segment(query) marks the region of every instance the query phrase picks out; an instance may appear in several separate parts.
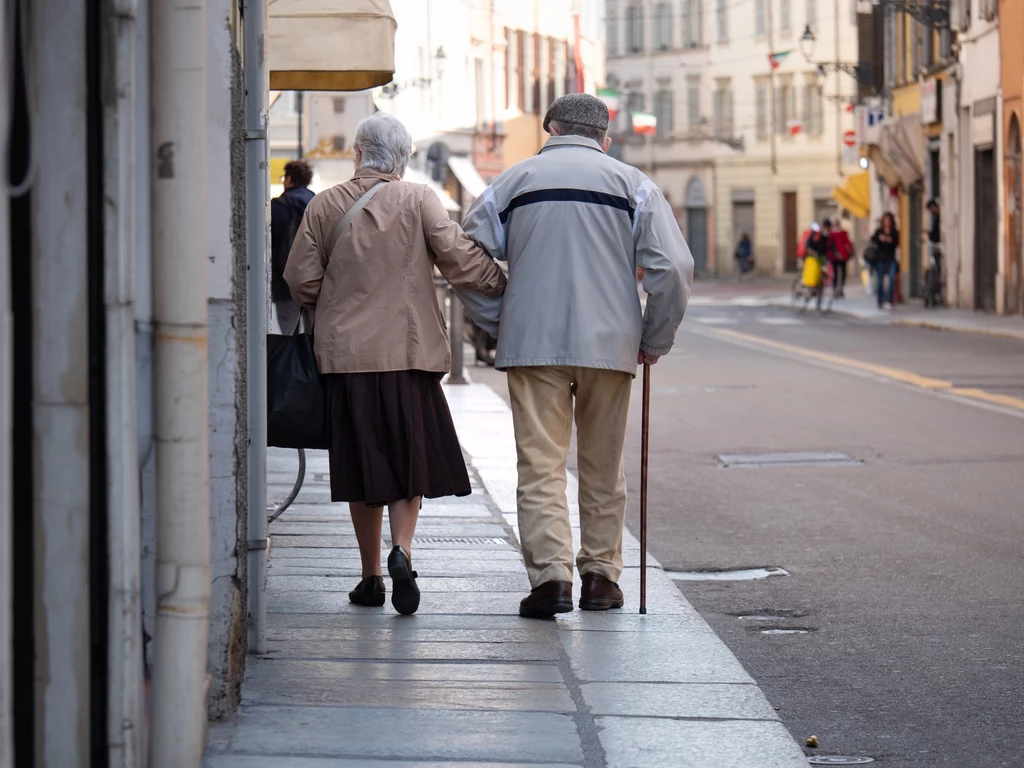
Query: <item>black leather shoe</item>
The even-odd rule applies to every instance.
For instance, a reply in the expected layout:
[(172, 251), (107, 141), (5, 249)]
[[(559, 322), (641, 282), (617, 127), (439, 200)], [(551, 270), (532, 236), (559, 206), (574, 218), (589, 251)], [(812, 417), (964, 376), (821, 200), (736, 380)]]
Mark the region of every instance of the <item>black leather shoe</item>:
[(587, 573), (582, 576), (582, 588), (579, 609), (589, 611), (599, 611), (622, 608), (624, 604), (623, 593), (616, 583), (597, 573)]
[(359, 605), (377, 607), (383, 606), (385, 601), (385, 586), (382, 576), (377, 575), (365, 578), (357, 585), (355, 589), (349, 592), (349, 596), (350, 602)]
[(392, 604), (399, 613), (405, 615), (411, 615), (417, 610), (420, 602), (420, 592), (415, 580), (418, 575), (411, 567), (411, 557), (399, 546), (395, 546), (388, 558), (388, 570), (393, 582)]
[(529, 595), (521, 601), (519, 611), (520, 616), (530, 618), (550, 618), (558, 613), (565, 613), (573, 611), (572, 590), (572, 583), (564, 581), (549, 581), (533, 589)]

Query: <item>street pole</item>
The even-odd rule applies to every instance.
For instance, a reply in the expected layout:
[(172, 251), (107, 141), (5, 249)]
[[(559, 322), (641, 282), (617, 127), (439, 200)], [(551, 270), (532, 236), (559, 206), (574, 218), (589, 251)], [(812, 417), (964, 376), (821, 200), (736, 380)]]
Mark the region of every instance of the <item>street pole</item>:
[(298, 159), (302, 159), (304, 153), (303, 150), (303, 121), (304, 91), (296, 91), (296, 105), (298, 121)]
[[(775, 90), (774, 62), (769, 58), (769, 89), (770, 125), (771, 167), (773, 175), (777, 175), (777, 122)], [(773, 0), (766, 0), (766, 18), (769, 48), (770, 56), (774, 54), (774, 33), (772, 8)]]
[(451, 352), (451, 370), (448, 381), (449, 384), (467, 384), (464, 369), (463, 308), (453, 289), (449, 286), (449, 328)]
[(267, 530), (266, 487), (267, 406), (266, 401), (266, 336), (269, 310), (267, 302), (267, 251), (268, 229), (266, 110), (267, 86), (267, 70), (264, 56), (265, 0), (245, 0), (243, 23), (243, 59), (245, 94), (245, 209), (246, 231), (246, 355), (248, 448), (247, 453), (247, 576), (248, 651), (259, 655), (266, 652), (265, 626), (266, 612), (265, 594)]

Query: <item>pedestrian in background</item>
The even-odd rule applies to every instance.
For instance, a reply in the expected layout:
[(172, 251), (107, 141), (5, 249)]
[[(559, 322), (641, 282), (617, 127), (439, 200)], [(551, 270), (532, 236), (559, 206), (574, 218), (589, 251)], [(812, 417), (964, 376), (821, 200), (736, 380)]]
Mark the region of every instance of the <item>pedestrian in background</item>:
[(835, 298), (844, 298), (844, 293), (847, 271), (847, 264), (854, 251), (853, 244), (839, 217), (834, 217), (831, 222), (827, 252), (829, 260), (833, 267), (834, 293)]
[(313, 177), (313, 167), (305, 160), (296, 160), (286, 163), (282, 180), (285, 192), (271, 201), (271, 295), (279, 328), (282, 333), (294, 333), (298, 328), (301, 310), (293, 300), (284, 273), (290, 251), (307, 205), (315, 195), (308, 187)]
[[(496, 368), (507, 370), (518, 456), (518, 510), (520, 538), (532, 591), (520, 604), (520, 616), (545, 617), (573, 610), (573, 545), (566, 491), (566, 462), (574, 417), (577, 428), (581, 548), (574, 561), (582, 577), (581, 610), (621, 608), (622, 539), (626, 499), (623, 450), (632, 382), (639, 363), (652, 364), (671, 350), (690, 295), (694, 263), (669, 205), (656, 185), (637, 169), (607, 156), (609, 111), (603, 102), (586, 94), (571, 94), (553, 101), (542, 123), (551, 136), (539, 154), (504, 171), (474, 204), (465, 221), (466, 231), (496, 258), (509, 260), (509, 286), (500, 303), (463, 295), (468, 309), (498, 331)], [(642, 267), (641, 285), (647, 295), (646, 310), (642, 310), (634, 277)]]
[[(422, 497), (469, 496), (471, 483), (450, 412), (440, 382), (452, 362), (448, 336), (436, 297), (432, 274), (435, 265), (450, 283), (474, 288), (493, 298), (501, 295), (507, 281), (498, 265), (451, 220), (437, 195), (427, 186), (402, 181), (412, 150), (411, 136), (399, 120), (382, 111), (359, 122), (354, 142), (355, 178), (320, 193), (309, 204), (294, 243), (284, 275), (297, 304), (315, 313), (315, 353), (326, 384), (331, 501), (348, 502), (360, 551), (363, 578), (349, 596), (353, 604), (383, 606), (385, 591), (380, 560), (382, 508), (388, 506), (392, 547), (387, 566), (393, 582), (392, 604), (402, 615), (415, 612), (421, 598), (411, 563), (411, 548)], [(364, 204), (341, 235), (334, 234), (339, 222), (355, 206)]]
[(748, 233), (743, 233), (737, 245), (734, 255), (737, 268), (737, 275), (741, 280), (743, 275), (753, 270), (754, 264), (751, 242)]
[(872, 242), (877, 248), (877, 261), (875, 266), (876, 276), (877, 300), (879, 309), (892, 310), (894, 290), (898, 267), (897, 250), (899, 243), (899, 235), (894, 215), (890, 213), (885, 213), (882, 218), (880, 227), (876, 230), (872, 237)]

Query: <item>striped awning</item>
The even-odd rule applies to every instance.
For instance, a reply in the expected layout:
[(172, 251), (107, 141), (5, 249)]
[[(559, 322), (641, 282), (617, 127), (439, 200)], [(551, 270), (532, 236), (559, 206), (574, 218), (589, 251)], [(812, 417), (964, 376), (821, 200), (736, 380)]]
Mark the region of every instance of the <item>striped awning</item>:
[(388, 0), (270, 0), (266, 47), (271, 89), (319, 91), (357, 91), (384, 85), (392, 80), (394, 69), (394, 39), (397, 25)]

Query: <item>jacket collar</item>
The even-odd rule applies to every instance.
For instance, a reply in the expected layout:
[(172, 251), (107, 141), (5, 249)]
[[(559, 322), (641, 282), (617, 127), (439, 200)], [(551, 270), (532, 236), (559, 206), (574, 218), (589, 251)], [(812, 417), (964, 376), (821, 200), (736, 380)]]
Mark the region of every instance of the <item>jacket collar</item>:
[(558, 148), (568, 146), (577, 146), (595, 150), (604, 153), (601, 145), (595, 140), (576, 135), (570, 135), (568, 136), (554, 136), (548, 139), (544, 146), (540, 151), (542, 153), (550, 149)]
[(361, 168), (356, 170), (353, 179), (359, 179), (368, 178), (377, 179), (385, 181), (395, 181), (399, 177), (370, 168)]

